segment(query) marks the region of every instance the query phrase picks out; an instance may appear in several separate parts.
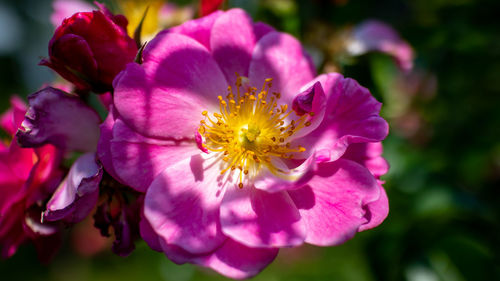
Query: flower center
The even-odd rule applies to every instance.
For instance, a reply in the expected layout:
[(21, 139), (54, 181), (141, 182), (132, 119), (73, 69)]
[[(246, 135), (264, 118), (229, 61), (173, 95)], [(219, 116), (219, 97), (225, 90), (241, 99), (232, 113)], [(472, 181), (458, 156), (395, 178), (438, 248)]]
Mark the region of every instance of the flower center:
[[(273, 164), (272, 157), (287, 159), (293, 158), (296, 153), (304, 152), (306, 148), (299, 146), (293, 147), (289, 141), (292, 135), (302, 128), (311, 124), (306, 119), (306, 115), (298, 116), (287, 104), (277, 105), (282, 94), (274, 92), (270, 93), (272, 85), (272, 79), (266, 79), (259, 93), (256, 87), (241, 87), (248, 82), (247, 78), (238, 76), (236, 83), (236, 94), (232, 87), (228, 86), (228, 94), (225, 99), (218, 95), (220, 112), (214, 112), (211, 117), (207, 111), (201, 112), (205, 119), (200, 121), (199, 134), (204, 137), (203, 147), (210, 151), (219, 153), (223, 162), (221, 174), (239, 169), (239, 187), (243, 188), (243, 177), (254, 176), (265, 166), (272, 173), (278, 176), (287, 172)], [(297, 119), (288, 118), (292, 112), (296, 115)], [(311, 116), (315, 114), (311, 112)]]

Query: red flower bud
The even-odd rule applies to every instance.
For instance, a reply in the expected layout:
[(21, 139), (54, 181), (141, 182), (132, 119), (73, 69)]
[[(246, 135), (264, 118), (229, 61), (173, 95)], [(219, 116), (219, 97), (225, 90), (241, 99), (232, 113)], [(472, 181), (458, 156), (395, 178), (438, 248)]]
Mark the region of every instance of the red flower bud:
[(210, 14), (215, 11), (221, 7), (224, 1), (225, 0), (201, 0), (200, 11), (200, 16), (205, 16)]
[(133, 61), (137, 52), (137, 47), (133, 39), (127, 35), (126, 27), (128, 23), (125, 17), (120, 15), (113, 15), (102, 5), (100, 11), (86, 12), (77, 13), (63, 21), (61, 25), (57, 28), (53, 37), (49, 43), (49, 59), (42, 60), (40, 64), (50, 67), (64, 78), (73, 83), (80, 90), (92, 90), (99, 93), (110, 90), (113, 79), (128, 63)]

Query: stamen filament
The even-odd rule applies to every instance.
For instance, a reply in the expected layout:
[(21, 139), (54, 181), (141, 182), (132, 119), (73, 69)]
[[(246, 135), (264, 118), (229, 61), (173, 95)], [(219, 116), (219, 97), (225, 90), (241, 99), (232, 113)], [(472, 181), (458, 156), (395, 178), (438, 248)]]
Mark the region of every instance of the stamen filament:
[(281, 97), (281, 93), (273, 92), (269, 95), (272, 84), (272, 78), (265, 79), (261, 91), (257, 93), (257, 89), (253, 87), (243, 86), (244, 77), (237, 75), (236, 84), (236, 98), (231, 86), (227, 87), (228, 93), (225, 99), (218, 95), (219, 105), (219, 111), (211, 114), (216, 120), (212, 119), (206, 110), (201, 113), (206, 119), (201, 121), (198, 131), (204, 138), (203, 147), (212, 152), (221, 153), (222, 164), (220, 175), (239, 169), (238, 180), (238, 187), (243, 188), (244, 177), (254, 177), (264, 165), (272, 173), (278, 175), (286, 172), (276, 166), (271, 162), (271, 157), (287, 159), (293, 158), (296, 153), (304, 152), (306, 148), (299, 146), (294, 148), (288, 139), (296, 132), (302, 128), (311, 124), (304, 115), (288, 122), (286, 121), (294, 111), (286, 104), (278, 105), (278, 101)]

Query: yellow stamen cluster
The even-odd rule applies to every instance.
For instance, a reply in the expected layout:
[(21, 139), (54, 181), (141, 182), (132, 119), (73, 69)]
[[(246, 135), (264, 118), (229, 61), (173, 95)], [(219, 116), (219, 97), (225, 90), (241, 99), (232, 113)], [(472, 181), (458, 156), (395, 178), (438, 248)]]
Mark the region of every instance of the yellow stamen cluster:
[(207, 111), (201, 112), (205, 119), (200, 121), (201, 125), (197, 131), (204, 137), (203, 147), (210, 151), (220, 153), (220, 157), (225, 162), (220, 174), (239, 169), (239, 187), (243, 188), (243, 177), (255, 175), (263, 166), (267, 167), (271, 173), (278, 175), (285, 172), (271, 162), (271, 157), (286, 158), (293, 158), (294, 154), (306, 151), (304, 147), (293, 147), (288, 140), (292, 135), (302, 128), (311, 124), (307, 119), (308, 116), (314, 116), (313, 112), (300, 116), (286, 124), (286, 120), (293, 111), (286, 105), (277, 105), (281, 95), (275, 92), (271, 93), (272, 79), (266, 79), (260, 91), (253, 87), (242, 87), (242, 83), (246, 78), (238, 76), (236, 83), (236, 93), (233, 92), (233, 88), (229, 85), (226, 99), (219, 95), (219, 112), (214, 112), (211, 117)]

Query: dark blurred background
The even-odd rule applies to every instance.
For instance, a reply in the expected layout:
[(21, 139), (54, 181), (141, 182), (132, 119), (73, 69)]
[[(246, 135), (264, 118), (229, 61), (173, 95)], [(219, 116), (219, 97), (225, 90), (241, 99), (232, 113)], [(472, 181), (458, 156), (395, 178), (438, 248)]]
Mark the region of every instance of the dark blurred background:
[[(298, 249), (283, 249), (275, 262), (261, 273), (254, 280), (407, 280), (411, 281), (500, 280), (500, 91), (500, 26), (499, 22), (500, 0), (416, 0), (412, 1), (296, 0), (231, 0), (225, 7), (243, 7), (257, 20), (268, 22), (280, 30), (291, 33), (300, 39), (310, 51), (320, 71), (336, 70), (368, 87), (383, 104), (382, 114), (391, 124), (390, 136), (384, 141), (385, 155), (391, 165), (389, 173), (383, 177), (390, 202), (390, 213), (385, 222), (378, 228), (357, 234), (355, 238), (338, 247), (324, 248), (306, 246)], [(95, 253), (78, 254), (78, 242), (87, 248), (95, 244), (90, 238), (78, 239), (79, 229), (87, 230), (91, 222), (86, 222), (67, 233), (64, 246), (50, 265), (40, 265), (32, 245), (23, 245), (12, 259), (0, 262), (1, 280), (176, 280), (225, 280), (215, 273), (189, 265), (177, 266), (141, 242), (129, 257), (123, 258), (113, 255), (109, 249)], [(51, 0), (1, 0), (0, 5), (0, 110), (7, 109), (9, 96), (15, 94), (25, 97), (56, 78), (47, 68), (36, 66), (40, 58), (47, 55), (47, 46), (54, 29), (49, 20), (52, 9)], [(379, 19), (391, 25), (414, 49), (416, 56), (414, 69), (409, 73), (403, 73), (389, 56), (378, 53), (370, 53), (354, 58), (336, 51), (342, 44), (342, 35), (366, 19)], [(98, 240), (107, 248), (110, 242)], [(175, 1), (186, 6), (190, 1)]]

